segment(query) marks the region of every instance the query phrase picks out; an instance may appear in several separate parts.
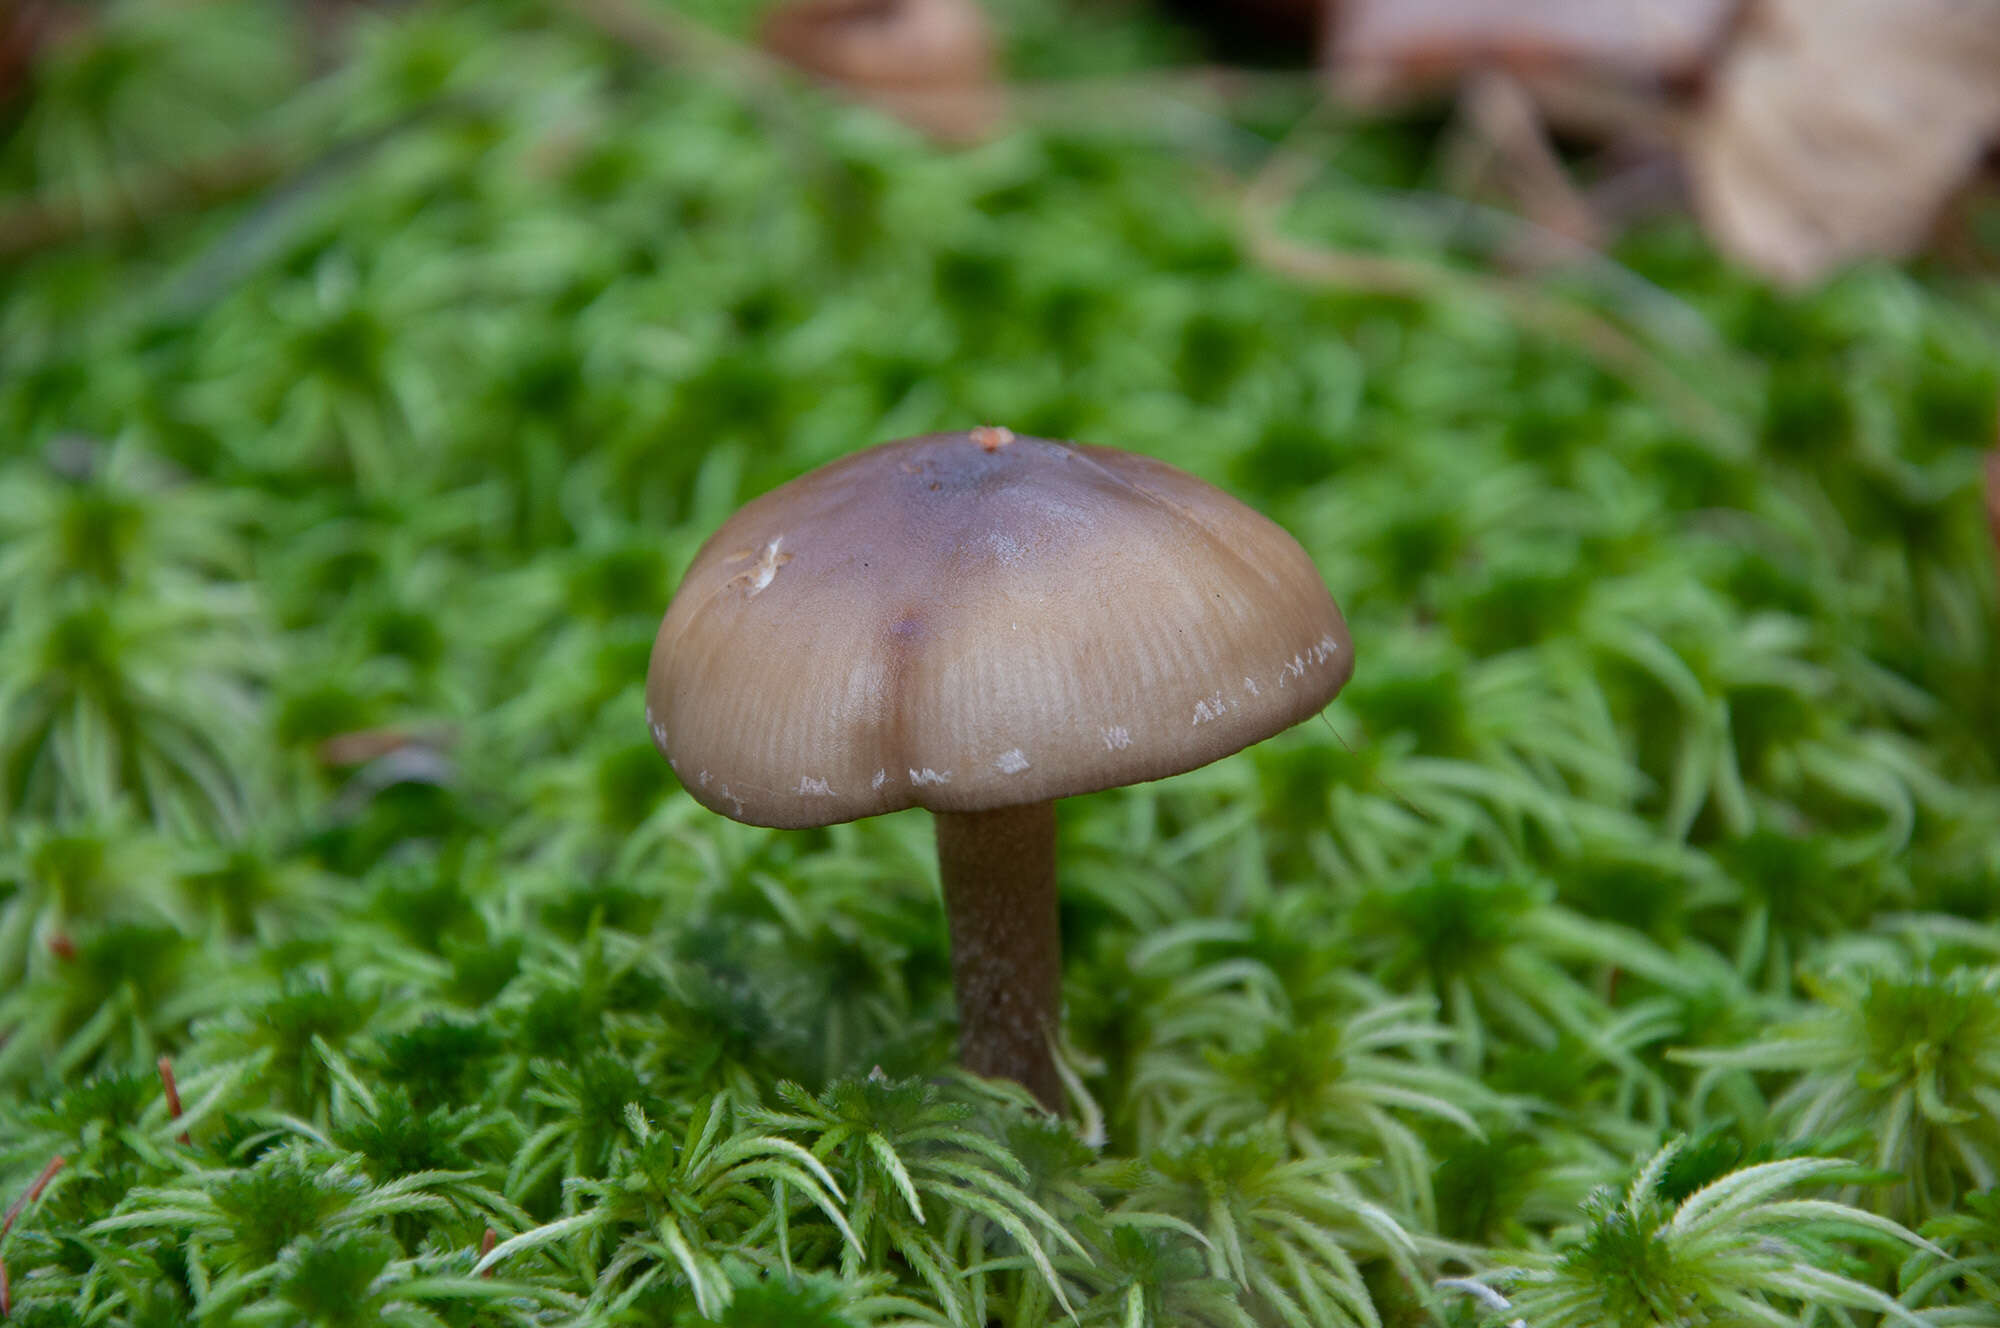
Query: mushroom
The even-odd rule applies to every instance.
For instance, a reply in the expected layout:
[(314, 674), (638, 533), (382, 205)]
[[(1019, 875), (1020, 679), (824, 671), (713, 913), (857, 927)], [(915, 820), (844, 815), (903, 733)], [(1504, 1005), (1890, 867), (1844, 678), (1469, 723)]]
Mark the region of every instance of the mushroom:
[(705, 807), (741, 822), (784, 829), (822, 826), (916, 806), (934, 813), (964, 1062), (974, 1073), (1017, 1080), (1053, 1111), (1061, 1098), (1052, 1048), (1060, 997), (1054, 800), (1190, 771), (1318, 714), (1352, 674), (1352, 646), (1340, 612), (1303, 548), (1278, 525), (1201, 480), (1145, 456), (984, 428), (890, 442), (829, 463), (746, 504), (700, 548), (665, 616), (653, 650), (646, 692), (650, 731), (687, 790)]

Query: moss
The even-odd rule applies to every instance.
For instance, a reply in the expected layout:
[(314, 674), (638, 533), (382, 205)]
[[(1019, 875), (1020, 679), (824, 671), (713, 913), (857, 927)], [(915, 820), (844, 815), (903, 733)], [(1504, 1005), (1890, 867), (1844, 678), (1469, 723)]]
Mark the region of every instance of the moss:
[[(1722, 263), (1685, 221), (1649, 225), (1613, 254), (1708, 322), (1709, 350), (1639, 338), (1721, 421), (1528, 322), (1415, 218), (1442, 126), (1435, 118), (1348, 125), (1281, 221), (1297, 242), (1394, 253), (1437, 272), (1423, 297), (1304, 288), (1245, 255), (1228, 183), (1309, 107), (1298, 89), (1259, 89), (1220, 118), (1037, 116), (993, 144), (947, 152), (826, 93), (658, 68), (560, 5), (438, 1), (350, 20), (333, 76), (305, 85), (294, 11), (238, 0), (180, 10), (134, 0), (62, 43), (0, 142), (0, 183), (111, 221), (120, 182), (266, 132), (302, 167), (255, 195), (30, 254), (8, 269), (0, 328), (0, 1202), (24, 1201), (1, 1247), (17, 1322), (934, 1323), (1227, 1325), (1836, 1317), (1869, 1287), (1947, 1320), (1976, 1312), (1991, 1171), (1996, 765), (1995, 600), (1979, 478), (2000, 398), (1990, 279), (1877, 265), (1786, 295)], [(1073, 1127), (949, 1073), (953, 1009), (926, 830), (908, 816), (793, 835), (731, 825), (689, 800), (644, 732), (641, 679), (677, 571), (734, 505), (864, 442), (981, 422), (1141, 449), (1228, 486), (1299, 534), (1353, 622), (1360, 671), (1326, 723), (1181, 780), (1065, 804), (1066, 1039), (1080, 1088)], [(1193, 50), (1191, 36), (1139, 11), (1002, 0), (1007, 46), (1026, 80), (1143, 71)], [(1923, 1213), (1956, 1243), (1902, 1283), (1896, 1217)], [(753, 4), (705, 0), (699, 12), (747, 33)], [(1582, 275), (1544, 298), (1591, 303), (1606, 292)], [(1673, 1218), (1721, 1189), (1730, 1219)], [(1513, 1308), (1439, 1288), (1463, 1272)]]

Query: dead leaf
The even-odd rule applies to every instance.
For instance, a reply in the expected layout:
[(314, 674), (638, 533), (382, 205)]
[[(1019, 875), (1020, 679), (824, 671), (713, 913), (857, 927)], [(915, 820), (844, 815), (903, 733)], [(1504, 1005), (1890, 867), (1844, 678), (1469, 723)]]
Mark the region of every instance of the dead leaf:
[(1922, 244), (1939, 210), (2000, 134), (2000, 0), (1759, 0), (1742, 34), (1718, 69), (1710, 95), (1689, 125), (1685, 149), (1699, 213), (1717, 243), (1733, 256), (1782, 282), (1802, 285), (1859, 256), (1905, 256)]
[(1728, 28), (1742, 0), (1341, 0), (1325, 63), (1344, 92), (1364, 100), (1430, 90), (1480, 68), (1502, 68), (1520, 76), (1560, 69), (1584, 69), (1609, 78), (1655, 84), (1682, 82), (1700, 75)]
[(773, 10), (764, 21), (763, 46), (790, 64), (836, 84), (932, 136), (950, 142), (974, 141), (992, 132), (1002, 117), (996, 44), (984, 12), (975, 0), (794, 0)]

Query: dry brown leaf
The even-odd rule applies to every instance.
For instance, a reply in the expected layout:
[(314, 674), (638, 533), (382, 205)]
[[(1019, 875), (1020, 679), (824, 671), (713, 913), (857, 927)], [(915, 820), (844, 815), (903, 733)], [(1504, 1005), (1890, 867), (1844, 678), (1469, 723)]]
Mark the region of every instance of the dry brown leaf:
[(984, 11), (975, 0), (793, 0), (774, 9), (765, 20), (762, 36), (764, 47), (796, 67), (832, 82), (939, 139), (955, 142), (973, 141), (992, 132), (1002, 117), (996, 44)]
[(1710, 233), (1727, 252), (1782, 282), (1806, 284), (1846, 261), (1867, 255), (1906, 256), (1923, 242), (1939, 209), (2000, 135), (2000, 0), (1760, 0), (1743, 32), (1721, 65), (1710, 96), (1689, 124), (1686, 151), (1698, 209)]
[(1728, 28), (1742, 0), (1342, 0), (1325, 62), (1345, 92), (1367, 99), (1426, 89), (1475, 69), (1497, 67), (1530, 75), (1564, 67), (1586, 69), (1610, 77), (1665, 85), (1698, 76)]

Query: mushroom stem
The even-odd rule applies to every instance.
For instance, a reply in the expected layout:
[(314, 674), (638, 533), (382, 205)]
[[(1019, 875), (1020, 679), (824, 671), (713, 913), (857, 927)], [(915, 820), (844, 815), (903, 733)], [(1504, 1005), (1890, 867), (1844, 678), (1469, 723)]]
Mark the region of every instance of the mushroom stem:
[(1049, 1111), (1060, 1111), (1061, 1090), (1052, 1051), (1060, 1005), (1060, 945), (1055, 874), (1055, 814), (1052, 800), (979, 812), (934, 814), (961, 1030), (961, 1057), (965, 1067), (980, 1075), (1009, 1078), (1023, 1084)]

